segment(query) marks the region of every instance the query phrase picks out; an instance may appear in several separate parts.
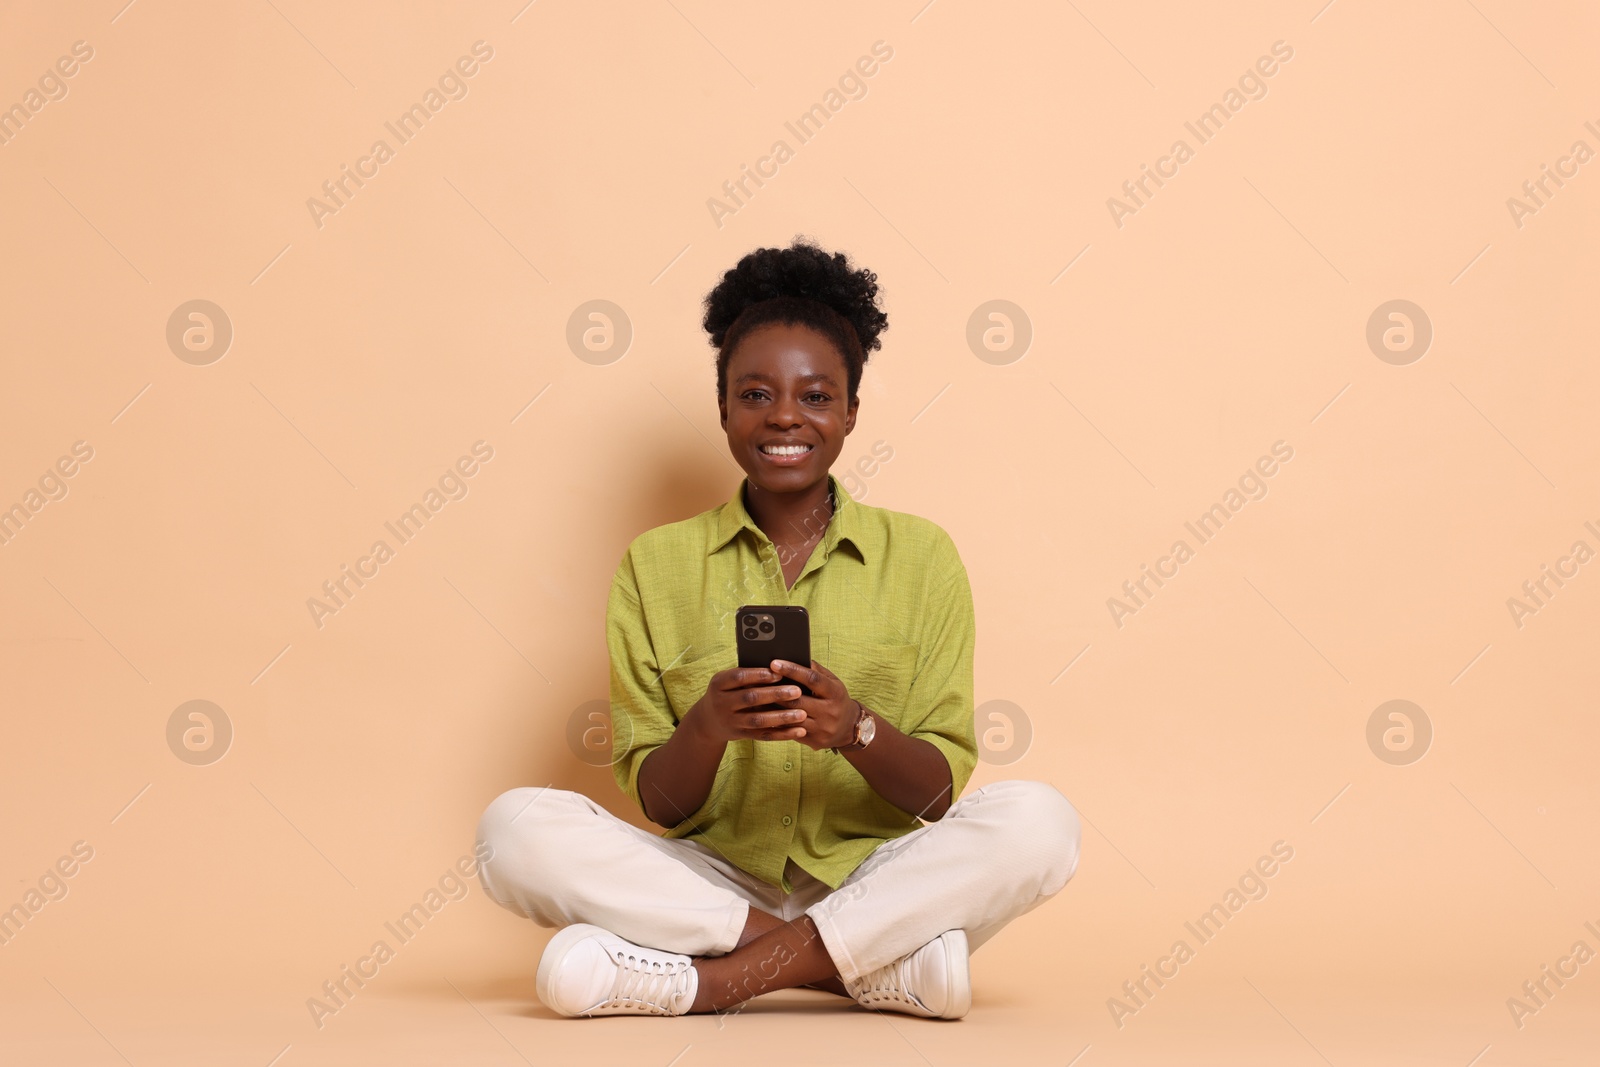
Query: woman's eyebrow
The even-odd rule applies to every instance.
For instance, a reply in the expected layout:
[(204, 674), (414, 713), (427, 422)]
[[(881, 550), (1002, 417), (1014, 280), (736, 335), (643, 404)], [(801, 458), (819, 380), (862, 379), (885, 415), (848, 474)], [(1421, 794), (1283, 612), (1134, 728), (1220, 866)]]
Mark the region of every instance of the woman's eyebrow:
[[(837, 386), (836, 380), (826, 373), (813, 373), (799, 377), (801, 383), (822, 382)], [(755, 372), (751, 372), (739, 376), (735, 381), (734, 385), (741, 385), (749, 382), (769, 380), (769, 376)]]

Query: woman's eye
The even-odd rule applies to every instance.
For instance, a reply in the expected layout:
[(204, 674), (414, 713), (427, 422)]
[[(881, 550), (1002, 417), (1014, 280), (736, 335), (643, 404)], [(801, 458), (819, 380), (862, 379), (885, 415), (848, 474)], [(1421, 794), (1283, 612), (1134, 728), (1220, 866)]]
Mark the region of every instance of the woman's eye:
[[(804, 396), (808, 402), (824, 404), (830, 402), (831, 398), (827, 393), (814, 391)], [(765, 390), (753, 389), (741, 394), (741, 398), (747, 400), (759, 400), (768, 399), (768, 395)]]

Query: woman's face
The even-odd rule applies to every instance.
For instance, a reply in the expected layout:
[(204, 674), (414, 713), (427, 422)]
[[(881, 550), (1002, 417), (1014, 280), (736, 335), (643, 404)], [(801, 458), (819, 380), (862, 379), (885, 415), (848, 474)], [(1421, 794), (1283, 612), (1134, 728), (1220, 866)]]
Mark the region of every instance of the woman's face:
[[(747, 474), (751, 485), (775, 493), (793, 493), (806, 490), (825, 480), (855, 422), (857, 404), (847, 402), (847, 368), (843, 357), (825, 336), (807, 327), (776, 324), (759, 328), (746, 337), (732, 355), (726, 369), (726, 395), (719, 400), (721, 419), (732, 455)], [(779, 445), (810, 446), (793, 455), (773, 454), (768, 450)]]

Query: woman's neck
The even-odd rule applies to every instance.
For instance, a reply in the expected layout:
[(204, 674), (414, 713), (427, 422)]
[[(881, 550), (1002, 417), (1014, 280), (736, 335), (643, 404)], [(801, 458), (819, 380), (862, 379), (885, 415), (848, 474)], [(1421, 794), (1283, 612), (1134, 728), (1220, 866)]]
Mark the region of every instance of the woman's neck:
[(834, 513), (830, 479), (825, 478), (816, 485), (800, 493), (780, 494), (765, 491), (745, 480), (745, 506), (755, 523), (775, 545), (796, 548), (814, 544), (823, 535)]

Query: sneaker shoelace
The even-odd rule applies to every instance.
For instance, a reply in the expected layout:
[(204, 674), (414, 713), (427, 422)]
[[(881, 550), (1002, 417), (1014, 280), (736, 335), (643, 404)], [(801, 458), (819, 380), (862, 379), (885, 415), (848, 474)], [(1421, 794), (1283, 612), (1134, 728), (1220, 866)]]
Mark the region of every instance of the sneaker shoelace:
[(610, 998), (599, 1007), (635, 1010), (655, 1015), (677, 1014), (672, 1010), (687, 993), (690, 963), (645, 960), (619, 951), (614, 954), (618, 972)]
[(902, 957), (864, 976), (855, 998), (864, 1005), (888, 1002), (914, 1006), (923, 1010), (928, 1010), (908, 992), (903, 968), (909, 957)]

